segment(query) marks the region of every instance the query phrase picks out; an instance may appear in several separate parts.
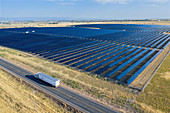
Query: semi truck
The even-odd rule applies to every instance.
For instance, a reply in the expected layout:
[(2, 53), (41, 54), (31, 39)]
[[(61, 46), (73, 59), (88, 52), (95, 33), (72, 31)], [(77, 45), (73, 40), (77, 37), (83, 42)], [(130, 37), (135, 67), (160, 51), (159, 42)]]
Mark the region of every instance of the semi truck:
[(43, 81), (55, 87), (58, 87), (60, 83), (60, 80), (57, 79), (43, 73), (39, 72), (38, 73), (34, 75), (34, 77)]

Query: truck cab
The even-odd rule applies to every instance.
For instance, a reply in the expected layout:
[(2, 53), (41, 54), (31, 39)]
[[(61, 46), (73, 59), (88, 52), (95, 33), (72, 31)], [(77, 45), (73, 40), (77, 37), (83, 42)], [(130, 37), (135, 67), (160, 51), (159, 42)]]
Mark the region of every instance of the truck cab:
[(39, 73), (38, 73), (33, 76), (38, 79), (39, 79), (39, 75), (38, 77)]

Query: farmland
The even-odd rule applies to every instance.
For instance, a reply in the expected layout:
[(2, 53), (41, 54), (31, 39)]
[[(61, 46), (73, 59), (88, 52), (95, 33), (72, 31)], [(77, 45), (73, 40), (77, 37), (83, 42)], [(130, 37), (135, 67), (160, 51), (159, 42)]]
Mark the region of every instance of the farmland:
[(14, 28), (29, 27), (65, 27), (73, 25), (89, 24), (139, 24), (154, 25), (170, 25), (170, 22), (168, 21), (122, 21), (118, 22), (59, 22), (56, 24), (50, 24), (47, 22), (15, 22), (7, 23), (9, 22), (0, 25), (0, 28)]

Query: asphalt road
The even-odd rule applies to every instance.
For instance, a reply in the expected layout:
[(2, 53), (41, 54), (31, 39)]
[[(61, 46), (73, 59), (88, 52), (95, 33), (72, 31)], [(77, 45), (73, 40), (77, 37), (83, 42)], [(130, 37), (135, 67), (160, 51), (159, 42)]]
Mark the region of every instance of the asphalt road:
[(48, 84), (33, 77), (34, 74), (23, 69), (8, 62), (0, 58), (0, 67), (17, 76), (21, 78), (27, 82), (28, 82), (41, 90), (42, 90), (51, 95), (55, 97), (61, 101), (66, 103), (80, 110), (80, 111), (92, 113), (116, 113), (118, 112), (114, 110), (103, 105), (93, 101), (80, 95), (73, 92), (67, 89), (60, 86), (56, 88), (51, 86)]

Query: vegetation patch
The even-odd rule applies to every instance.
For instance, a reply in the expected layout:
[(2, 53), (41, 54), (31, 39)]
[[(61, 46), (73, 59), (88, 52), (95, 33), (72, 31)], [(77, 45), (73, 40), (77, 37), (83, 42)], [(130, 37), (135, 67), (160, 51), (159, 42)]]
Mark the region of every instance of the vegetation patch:
[[(170, 72), (170, 54), (169, 54), (163, 63), (154, 76), (146, 88), (136, 99), (137, 102), (145, 104), (151, 108), (154, 109), (154, 113), (157, 110), (167, 113), (169, 113), (170, 111), (170, 80), (168, 79), (166, 79), (168, 75), (166, 74)], [(145, 108), (144, 105), (143, 108)]]
[(72, 80), (63, 80), (64, 83), (72, 87), (73, 88), (81, 89), (80, 84), (79, 83)]

